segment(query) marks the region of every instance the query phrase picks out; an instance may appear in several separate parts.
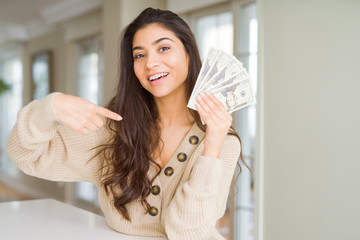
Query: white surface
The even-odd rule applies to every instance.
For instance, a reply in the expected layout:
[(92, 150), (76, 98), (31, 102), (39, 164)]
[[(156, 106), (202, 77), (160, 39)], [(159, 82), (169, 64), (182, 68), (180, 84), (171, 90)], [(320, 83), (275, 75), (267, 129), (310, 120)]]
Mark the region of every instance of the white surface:
[(100, 240), (104, 239), (109, 240), (113, 239), (120, 240), (136, 240), (140, 239), (147, 240), (162, 240), (159, 238), (146, 238), (130, 236), (114, 231), (107, 226), (104, 217), (86, 211), (51, 199), (44, 199), (42, 200), (37, 200), (10, 202), (0, 203), (0, 239), (5, 240), (21, 240), (25, 239), (30, 240), (55, 240), (59, 239), (90, 240)]

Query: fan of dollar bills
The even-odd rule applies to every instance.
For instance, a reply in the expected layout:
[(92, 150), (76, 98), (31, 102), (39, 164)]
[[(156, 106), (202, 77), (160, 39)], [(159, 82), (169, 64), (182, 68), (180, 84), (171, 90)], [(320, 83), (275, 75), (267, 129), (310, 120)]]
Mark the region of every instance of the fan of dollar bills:
[(192, 109), (196, 110), (195, 105), (197, 95), (202, 92), (210, 92), (222, 102), (229, 113), (236, 111), (249, 105), (255, 103), (255, 99), (249, 76), (246, 70), (242, 65), (243, 64), (233, 56), (231, 56), (219, 49), (211, 48), (202, 66), (192, 93), (187, 106)]

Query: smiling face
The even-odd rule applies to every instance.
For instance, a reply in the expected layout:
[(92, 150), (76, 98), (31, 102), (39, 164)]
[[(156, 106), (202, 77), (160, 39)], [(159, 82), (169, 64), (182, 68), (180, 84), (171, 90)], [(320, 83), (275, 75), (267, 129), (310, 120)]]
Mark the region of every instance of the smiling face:
[(186, 94), (185, 82), (188, 74), (189, 58), (182, 43), (173, 32), (158, 24), (150, 24), (136, 32), (134, 36), (133, 43), (134, 70), (136, 76), (144, 88), (152, 94), (155, 98), (159, 98), (179, 93), (185, 96)]

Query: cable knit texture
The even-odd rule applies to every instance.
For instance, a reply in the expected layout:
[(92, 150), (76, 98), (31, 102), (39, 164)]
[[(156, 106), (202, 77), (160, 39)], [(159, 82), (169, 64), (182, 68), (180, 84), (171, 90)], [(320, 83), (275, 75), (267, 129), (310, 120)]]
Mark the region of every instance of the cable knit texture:
[[(112, 196), (107, 196), (101, 185), (102, 179), (101, 169), (104, 163), (99, 154), (94, 158), (99, 148), (93, 148), (107, 142), (111, 136), (110, 132), (106, 127), (100, 128), (97, 132), (84, 136), (73, 131), (69, 128), (58, 123), (53, 107), (53, 98), (57, 93), (49, 94), (43, 101), (33, 101), (21, 110), (18, 115), (18, 120), (11, 133), (7, 145), (8, 154), (22, 171), (30, 175), (54, 181), (86, 181), (94, 183), (98, 188), (100, 205), (108, 224), (112, 229), (127, 234), (138, 236), (160, 237), (172, 240), (201, 240), (224, 239), (215, 228), (216, 221), (224, 215), (229, 190), (240, 151), (240, 144), (237, 138), (233, 136), (227, 136), (223, 146), (220, 159), (202, 156), (204, 133), (194, 124), (168, 163), (162, 170), (159, 176), (155, 178), (153, 185), (158, 185), (161, 192), (157, 195), (151, 194), (146, 198), (150, 205), (158, 208), (158, 215), (150, 216), (138, 201), (127, 205), (132, 221), (125, 220), (112, 205)], [(149, 177), (153, 177), (156, 172), (155, 166), (150, 166)], [(185, 154), (186, 160), (178, 161), (178, 153)], [(199, 139), (198, 143), (190, 142), (189, 138), (195, 136)], [(173, 175), (166, 174), (166, 168), (173, 168)]]

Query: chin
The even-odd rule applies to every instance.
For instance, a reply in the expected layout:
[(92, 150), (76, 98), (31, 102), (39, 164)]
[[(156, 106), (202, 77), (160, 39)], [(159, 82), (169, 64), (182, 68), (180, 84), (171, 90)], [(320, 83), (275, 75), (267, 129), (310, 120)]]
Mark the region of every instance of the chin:
[(185, 88), (181, 87), (173, 87), (167, 86), (163, 86), (160, 88), (151, 88), (147, 90), (153, 95), (153, 97), (157, 98), (161, 98), (166, 97), (172, 95), (174, 95), (175, 96), (180, 94), (182, 96), (184, 90), (185, 92)]
[(168, 93), (162, 93), (156, 92), (158, 93), (150, 93), (154, 96), (152, 97), (159, 98), (165, 97), (169, 95)]

